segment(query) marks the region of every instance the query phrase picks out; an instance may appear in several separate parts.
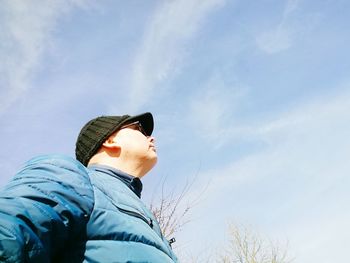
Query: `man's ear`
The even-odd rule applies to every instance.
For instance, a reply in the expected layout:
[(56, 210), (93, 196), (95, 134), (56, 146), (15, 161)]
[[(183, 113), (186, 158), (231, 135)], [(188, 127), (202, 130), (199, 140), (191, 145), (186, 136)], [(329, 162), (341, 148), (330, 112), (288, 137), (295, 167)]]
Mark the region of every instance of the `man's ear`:
[(106, 140), (105, 141), (102, 145), (104, 147), (108, 149), (119, 150), (120, 150), (120, 146), (119, 145), (115, 140), (115, 139), (113, 135), (111, 136)]

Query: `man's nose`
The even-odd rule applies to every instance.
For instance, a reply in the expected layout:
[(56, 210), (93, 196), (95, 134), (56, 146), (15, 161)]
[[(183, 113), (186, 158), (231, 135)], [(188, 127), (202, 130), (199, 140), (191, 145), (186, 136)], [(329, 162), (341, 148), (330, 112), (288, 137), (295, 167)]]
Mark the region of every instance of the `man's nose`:
[(151, 142), (155, 142), (155, 137), (151, 136), (148, 136), (148, 140)]

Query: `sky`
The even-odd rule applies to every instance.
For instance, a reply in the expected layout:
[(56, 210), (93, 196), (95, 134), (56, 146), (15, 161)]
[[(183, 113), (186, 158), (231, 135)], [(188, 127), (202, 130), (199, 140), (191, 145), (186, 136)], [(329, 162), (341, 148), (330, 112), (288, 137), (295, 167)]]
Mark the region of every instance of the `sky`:
[(350, 230), (349, 190), (350, 180), (350, 81), (349, 20), (350, 2), (343, 0), (263, 0), (259, 1), (225, 0), (153, 0), (145, 1), (79, 0), (41, 1), (0, 0), (0, 142), (2, 146), (0, 166), (1, 171), (0, 186), (4, 186), (28, 159), (41, 154), (60, 153), (73, 156), (75, 141), (81, 127), (90, 119), (102, 115), (137, 114), (148, 111), (153, 113), (155, 120), (155, 135), (159, 160), (157, 166), (143, 179), (144, 187), (143, 195), (145, 202), (150, 202), (163, 180), (167, 192), (180, 191), (188, 182), (192, 182), (184, 202), (197, 201), (189, 216), (190, 221), (176, 236), (176, 251), (183, 260), (188, 255), (202, 257), (227, 243), (227, 226), (234, 224), (248, 226), (271, 239), (288, 245), (288, 253), (296, 263), (344, 262), (348, 257)]

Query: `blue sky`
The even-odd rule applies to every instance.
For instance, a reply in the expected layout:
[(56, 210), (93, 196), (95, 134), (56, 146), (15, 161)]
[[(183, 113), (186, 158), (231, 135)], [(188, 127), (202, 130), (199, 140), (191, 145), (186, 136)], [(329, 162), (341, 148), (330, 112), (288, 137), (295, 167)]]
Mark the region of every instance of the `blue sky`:
[(0, 9), (0, 137), (2, 147), (0, 167), (2, 171), (0, 184), (4, 185), (27, 159), (39, 154), (60, 153), (74, 156), (74, 143), (80, 127), (93, 117), (103, 115), (135, 114), (150, 111), (154, 114), (159, 161), (157, 166), (144, 180), (144, 198), (149, 201), (157, 184), (165, 177), (169, 188), (181, 190), (186, 181), (195, 178), (195, 183), (187, 197), (189, 201), (201, 196), (200, 201), (192, 210), (191, 221), (177, 236), (177, 250), (180, 255), (203, 254), (225, 243), (228, 222), (246, 225), (275, 240), (288, 241), (288, 250), (297, 263), (343, 262), (347, 257), (350, 215), (348, 207), (349, 202), (350, 142), (350, 83), (349, 20), (350, 2), (342, 0), (233, 1), (217, 0), (130, 1), (94, 0), (32, 1), (3, 0)]

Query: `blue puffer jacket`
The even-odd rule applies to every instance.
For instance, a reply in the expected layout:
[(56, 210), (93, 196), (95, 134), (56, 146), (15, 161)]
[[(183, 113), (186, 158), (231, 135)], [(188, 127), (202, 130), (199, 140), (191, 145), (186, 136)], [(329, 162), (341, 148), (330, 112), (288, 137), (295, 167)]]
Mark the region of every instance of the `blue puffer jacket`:
[(139, 262), (172, 263), (178, 261), (167, 241), (162, 235), (157, 221), (132, 190), (122, 181), (111, 174), (87, 168), (72, 158), (58, 155), (51, 155), (38, 157), (31, 160), (26, 165), (0, 193), (0, 262), (99, 262)]

